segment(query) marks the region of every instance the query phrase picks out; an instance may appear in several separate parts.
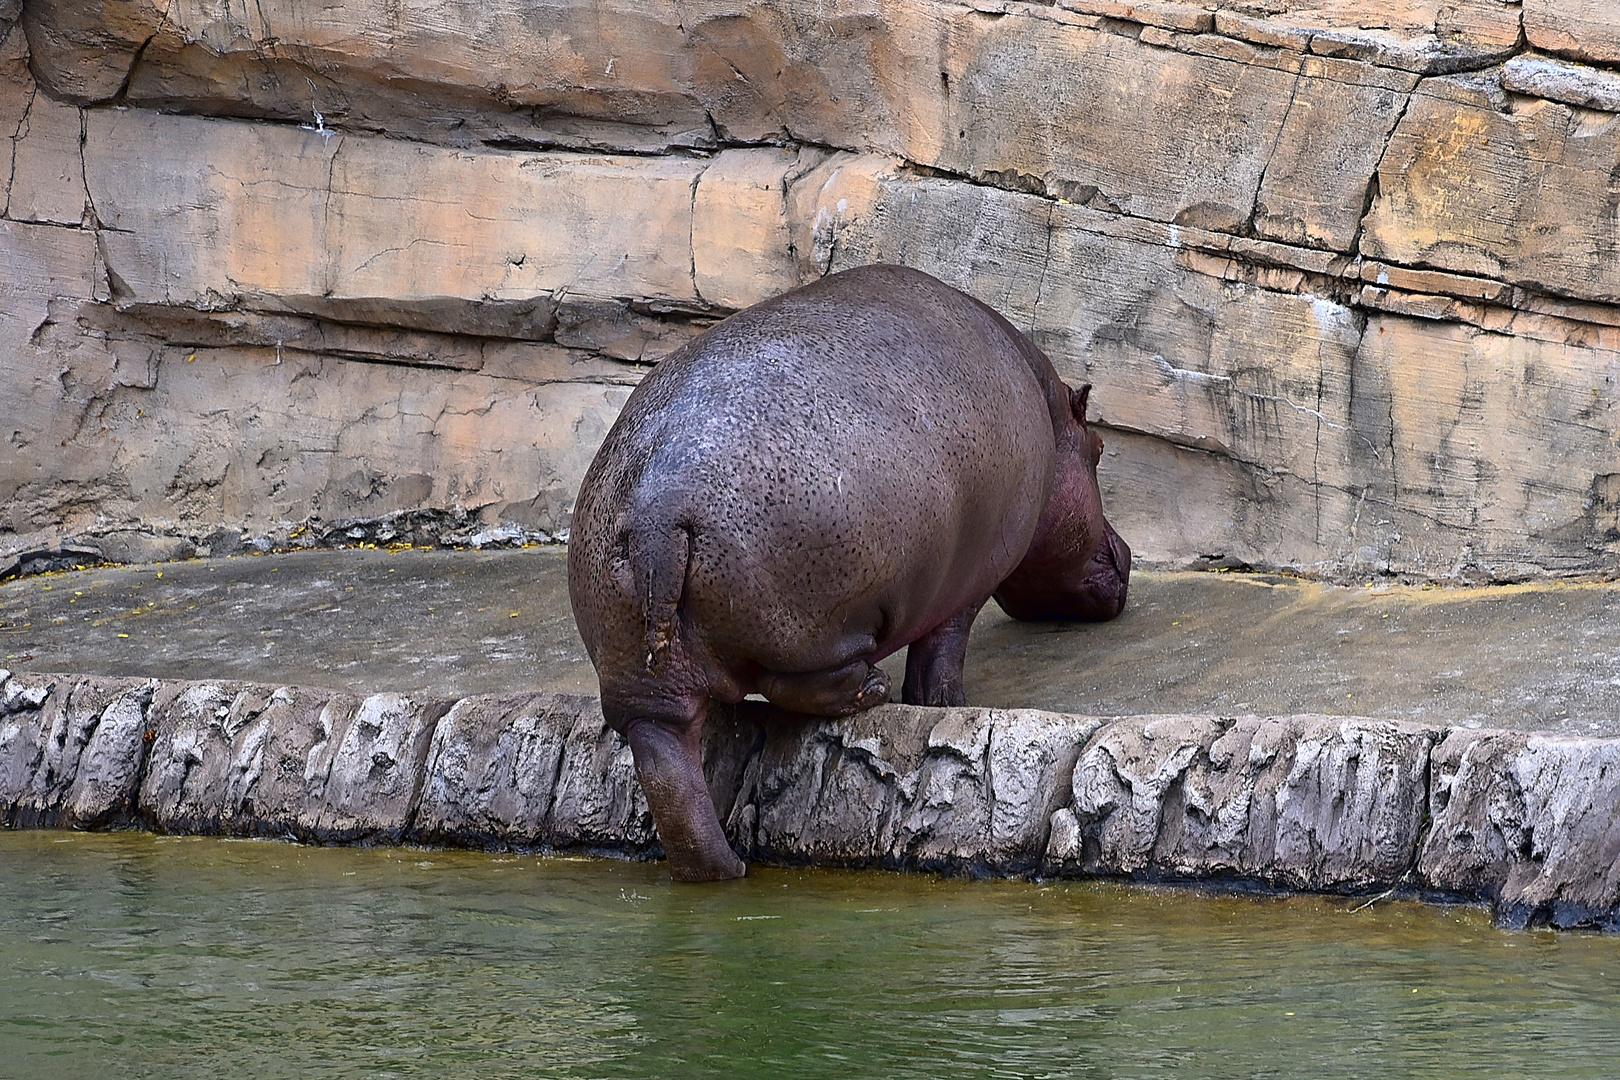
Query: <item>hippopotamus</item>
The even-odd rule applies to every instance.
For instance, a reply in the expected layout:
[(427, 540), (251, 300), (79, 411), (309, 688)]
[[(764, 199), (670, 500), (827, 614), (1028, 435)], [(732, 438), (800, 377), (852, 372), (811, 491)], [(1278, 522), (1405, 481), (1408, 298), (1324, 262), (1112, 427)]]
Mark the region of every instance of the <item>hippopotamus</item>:
[(896, 265), (869, 265), (831, 275), (728, 317), (662, 360), (632, 392), (585, 475), (574, 509), (568, 553), (569, 596), (584, 644), (599, 676), (603, 717), (628, 743), (675, 880), (739, 878), (747, 867), (730, 848), (705, 784), (699, 737), (710, 706), (758, 694), (788, 711), (836, 717), (877, 706), (889, 698), (889, 678), (876, 662), (907, 647), (902, 701), (922, 705), (964, 705), (963, 666), (971, 623), (990, 596), (1014, 619), (1106, 621), (1121, 612), (1127, 592), (1131, 551), (1104, 518), (1096, 473), (1103, 442), (1085, 421), (1090, 387), (1068, 388), (1043, 352), (992, 308), (926, 274)]

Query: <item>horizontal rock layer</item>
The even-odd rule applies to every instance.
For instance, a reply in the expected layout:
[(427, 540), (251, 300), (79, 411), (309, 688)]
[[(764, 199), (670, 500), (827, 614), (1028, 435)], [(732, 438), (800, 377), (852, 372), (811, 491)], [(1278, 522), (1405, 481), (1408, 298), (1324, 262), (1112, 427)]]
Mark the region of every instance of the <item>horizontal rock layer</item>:
[(107, 556), (339, 540), (514, 541), (563, 537), (582, 468), (645, 367), (727, 313), (831, 271), (879, 259), (916, 264), (985, 299), (1034, 336), (1069, 380), (1091, 380), (1109, 448), (1101, 472), (1111, 516), (1143, 561), (1163, 565), (1253, 565), (1327, 574), (1499, 579), (1614, 572), (1620, 552), (1620, 297), (1611, 175), (1620, 167), (1620, 16), (1593, 0), (1383, 0), (1238, 4), (1144, 0), (660, 3), (343, 5), (33, 0), (0, 11), (0, 129), (11, 134), (0, 234), (0, 438), (0, 557), (45, 567), (68, 546)]
[[(1105, 876), (1358, 894), (1397, 889), (1492, 901), (1503, 924), (1620, 929), (1620, 834), (1612, 818), (1620, 740), (1558, 738), (1333, 716), (1146, 716), (1091, 718), (1024, 710), (887, 706), (840, 721), (816, 720), (751, 703), (717, 714), (705, 734), (705, 764), (712, 794), (734, 846), (753, 860), (994, 875)], [(284, 837), (318, 843), (416, 843), (493, 849), (582, 850), (649, 858), (660, 851), (627, 744), (606, 726), (594, 697), (549, 693), (442, 701), (241, 683), (185, 682), (0, 672), (0, 819), (7, 827), (140, 825), (171, 833)]]

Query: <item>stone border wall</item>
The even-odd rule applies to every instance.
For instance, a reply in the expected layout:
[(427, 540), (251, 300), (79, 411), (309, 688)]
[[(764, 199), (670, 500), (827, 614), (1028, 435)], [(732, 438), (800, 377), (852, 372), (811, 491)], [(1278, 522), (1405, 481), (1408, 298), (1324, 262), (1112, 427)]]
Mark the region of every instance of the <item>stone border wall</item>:
[[(1322, 715), (1080, 717), (1029, 710), (887, 706), (841, 721), (809, 720), (748, 702), (710, 725), (705, 758), (711, 789), (734, 845), (754, 861), (998, 875), (1099, 876), (1362, 895), (1392, 890), (1492, 902), (1499, 924), (1620, 929), (1620, 740), (1565, 738)], [(595, 698), (549, 693), (439, 701), (386, 693), (363, 696), (302, 687), (0, 672), (0, 819), (6, 827), (101, 828), (132, 824), (169, 833), (277, 837), (317, 843), (405, 843), (494, 849), (571, 850), (654, 858), (660, 849), (626, 744), (604, 724)]]
[(1475, 580), (1615, 572), (1620, 558), (1620, 102), (1620, 9), (1606, 0), (1063, 0), (1055, 5), (1004, 0), (525, 0), (224, 5), (193, 0), (0, 0), (0, 293), (0, 559), (39, 565), (332, 542), (499, 543), (565, 537), (577, 478), (645, 366), (730, 311), (833, 270), (880, 259), (920, 266), (982, 297), (1030, 332), (1070, 380), (1090, 380), (1109, 448), (1101, 471), (1110, 512), (1144, 563)]

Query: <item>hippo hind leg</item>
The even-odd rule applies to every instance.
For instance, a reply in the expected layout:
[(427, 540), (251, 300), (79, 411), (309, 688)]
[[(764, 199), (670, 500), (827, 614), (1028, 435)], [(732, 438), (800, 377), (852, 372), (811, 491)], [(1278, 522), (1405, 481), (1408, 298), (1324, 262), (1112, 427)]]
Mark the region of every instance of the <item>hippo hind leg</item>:
[(709, 702), (707, 696), (667, 707), (642, 701), (623, 702), (604, 692), (602, 709), (609, 724), (624, 735), (632, 750), (637, 776), (649, 803), (673, 878), (680, 881), (711, 881), (738, 878), (746, 875), (746, 864), (732, 851), (721, 825), (704, 776), (700, 737)]
[(887, 674), (863, 659), (857, 658), (839, 666), (819, 671), (796, 673), (766, 672), (757, 681), (757, 690), (775, 705), (787, 710), (819, 716), (842, 717), (880, 705), (888, 700), (890, 686)]

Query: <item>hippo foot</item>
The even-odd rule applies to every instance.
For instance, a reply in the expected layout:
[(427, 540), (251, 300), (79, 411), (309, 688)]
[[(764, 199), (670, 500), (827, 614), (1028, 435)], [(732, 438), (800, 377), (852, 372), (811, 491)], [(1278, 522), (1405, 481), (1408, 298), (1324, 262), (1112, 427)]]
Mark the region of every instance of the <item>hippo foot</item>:
[(819, 716), (843, 717), (883, 704), (888, 700), (890, 685), (887, 673), (858, 658), (839, 667), (822, 671), (797, 673), (770, 673), (759, 679), (758, 690), (772, 703), (786, 710)]
[(906, 695), (904, 699), (906, 703), (932, 707), (956, 707), (965, 706), (967, 702), (964, 688), (959, 679), (953, 682), (937, 682), (918, 689), (913, 693)]
[(890, 686), (889, 676), (880, 668), (872, 667), (855, 701), (855, 711), (864, 711), (886, 703), (889, 698)]
[(688, 853), (685, 859), (670, 858), (669, 867), (672, 879), (681, 882), (694, 883), (740, 879), (747, 874), (747, 864), (727, 846), (716, 850), (699, 853)]

